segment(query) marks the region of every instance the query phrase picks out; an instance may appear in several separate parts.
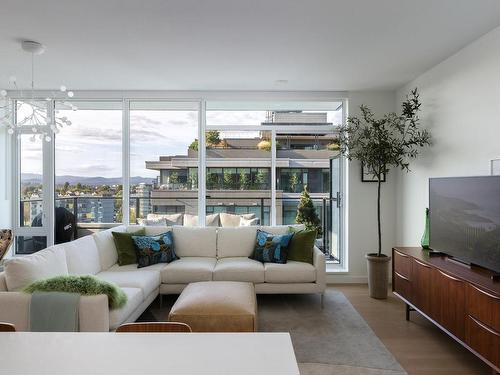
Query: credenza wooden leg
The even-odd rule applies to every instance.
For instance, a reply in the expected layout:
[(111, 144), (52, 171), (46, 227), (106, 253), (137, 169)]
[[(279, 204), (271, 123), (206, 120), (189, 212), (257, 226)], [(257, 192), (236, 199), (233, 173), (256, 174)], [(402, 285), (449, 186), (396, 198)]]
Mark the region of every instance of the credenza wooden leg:
[(406, 308), (406, 320), (409, 321), (410, 319), (410, 313), (411, 311), (415, 311), (409, 304), (405, 304)]

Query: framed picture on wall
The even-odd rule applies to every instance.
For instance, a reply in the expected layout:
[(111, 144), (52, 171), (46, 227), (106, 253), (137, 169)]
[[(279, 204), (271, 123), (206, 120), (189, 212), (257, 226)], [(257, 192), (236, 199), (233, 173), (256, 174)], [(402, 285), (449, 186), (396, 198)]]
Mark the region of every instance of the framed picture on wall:
[[(364, 182), (377, 182), (377, 180), (376, 176), (372, 175), (372, 174), (365, 170), (364, 165), (365, 164), (361, 164), (361, 181)], [(381, 183), (382, 182), (386, 182), (386, 174), (384, 173), (382, 177)]]
[(500, 175), (500, 159), (494, 159), (490, 160), (490, 174), (493, 175)]

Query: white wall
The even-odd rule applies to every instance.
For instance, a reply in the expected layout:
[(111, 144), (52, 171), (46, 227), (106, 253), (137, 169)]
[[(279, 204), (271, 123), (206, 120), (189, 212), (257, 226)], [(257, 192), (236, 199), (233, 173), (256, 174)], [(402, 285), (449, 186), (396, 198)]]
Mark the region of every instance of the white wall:
[(8, 200), (8, 195), (10, 183), (10, 169), (9, 160), (7, 160), (8, 148), (8, 139), (9, 137), (6, 132), (6, 128), (2, 126), (0, 129), (0, 229), (11, 228), (11, 214), (10, 216), (11, 209), (10, 200)]
[(432, 132), (433, 146), (411, 165), (411, 173), (397, 175), (397, 244), (402, 245), (418, 245), (422, 234), (424, 222), (424, 210), (428, 203), (428, 177), (450, 176), (489, 175), (489, 160), (500, 156), (500, 28), (496, 28), (435, 67), (431, 69), (397, 92), (400, 101), (409, 89), (415, 87), (420, 88), (422, 104), (421, 123)]
[[(329, 276), (328, 282), (367, 282), (365, 253), (377, 252), (378, 245), (377, 232), (376, 199), (377, 192), (375, 183), (361, 182), (361, 172), (359, 163), (354, 161), (349, 164), (349, 185), (348, 198), (349, 202), (348, 217), (348, 274)], [(388, 173), (387, 182), (382, 184), (382, 199), (381, 204), (383, 252), (389, 254), (395, 242), (395, 173)], [(348, 93), (349, 101), (349, 116), (360, 116), (359, 105), (364, 104), (370, 107), (376, 115), (380, 116), (386, 113), (395, 111), (396, 93), (392, 91), (369, 91), (365, 92), (352, 92)]]

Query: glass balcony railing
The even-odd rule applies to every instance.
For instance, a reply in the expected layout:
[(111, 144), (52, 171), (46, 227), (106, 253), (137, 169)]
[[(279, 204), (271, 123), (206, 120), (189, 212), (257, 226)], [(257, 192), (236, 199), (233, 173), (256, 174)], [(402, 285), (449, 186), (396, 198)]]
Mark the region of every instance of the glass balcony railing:
[[(79, 237), (116, 226), (123, 222), (122, 203), (122, 197), (100, 196), (84, 197), (76, 196), (74, 197), (59, 197), (55, 199), (56, 213), (56, 235), (59, 226), (65, 226), (67, 218), (59, 219), (60, 213), (56, 209), (63, 208), (67, 212), (71, 213), (76, 227), (73, 238)], [(198, 201), (197, 196), (139, 197), (131, 196), (129, 205), (130, 211), (129, 218), (131, 224), (137, 224), (140, 219), (146, 219), (149, 214), (189, 214), (197, 217), (198, 211)], [(237, 196), (225, 197), (207, 195), (206, 202), (206, 215), (225, 213), (239, 215), (251, 215), (258, 219), (258, 223), (262, 225), (270, 225), (271, 199), (266, 197), (253, 197), (243, 194)], [(316, 197), (311, 198), (320, 222), (318, 229), (319, 234), (315, 244), (326, 254), (329, 261), (339, 261), (339, 254), (337, 242), (338, 234), (338, 223), (331, 213), (334, 208), (335, 202), (326, 197)], [(295, 224), (300, 198), (276, 197), (276, 225), (282, 225)], [(21, 224), (27, 226), (41, 226), (41, 199), (21, 200)], [(28, 244), (24, 245), (22, 252), (29, 253)]]

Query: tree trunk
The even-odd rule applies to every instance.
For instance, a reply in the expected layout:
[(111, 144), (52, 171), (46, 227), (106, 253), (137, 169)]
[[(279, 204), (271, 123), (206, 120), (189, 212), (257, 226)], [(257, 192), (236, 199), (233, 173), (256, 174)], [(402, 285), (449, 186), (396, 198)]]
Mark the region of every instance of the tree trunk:
[(377, 201), (377, 214), (378, 234), (378, 255), (380, 258), (381, 254), (382, 245), (381, 242), (381, 209), (380, 205), (381, 197), (381, 176), (379, 173), (377, 184), (378, 182)]

